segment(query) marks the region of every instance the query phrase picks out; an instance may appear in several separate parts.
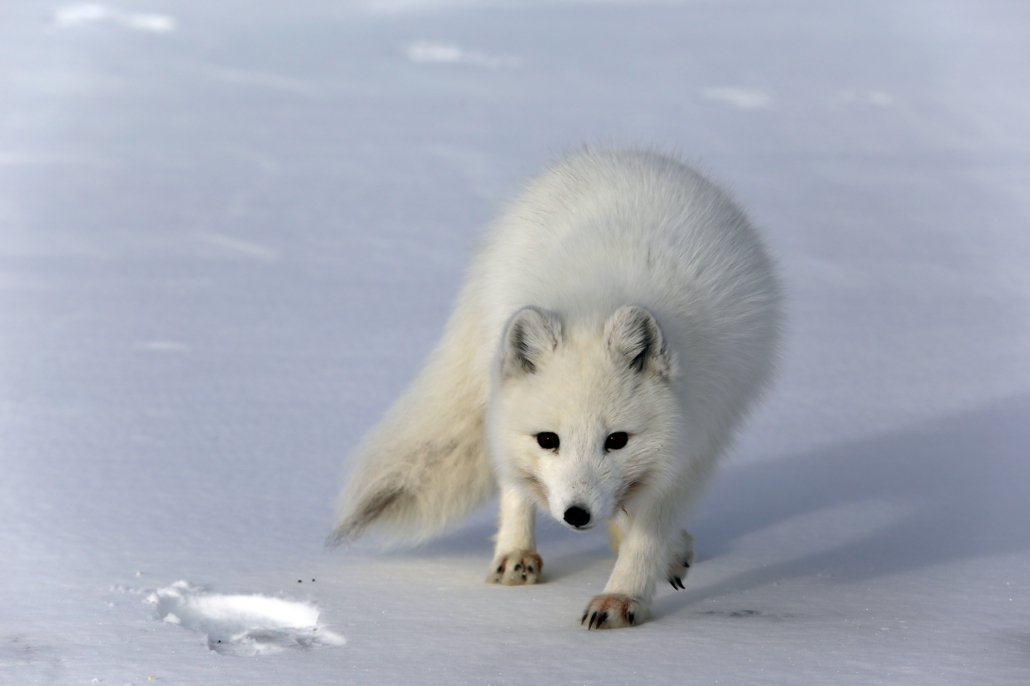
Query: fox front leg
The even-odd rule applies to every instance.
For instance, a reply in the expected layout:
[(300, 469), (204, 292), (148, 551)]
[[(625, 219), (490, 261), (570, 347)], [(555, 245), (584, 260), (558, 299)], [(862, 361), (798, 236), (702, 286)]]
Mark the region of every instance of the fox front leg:
[(541, 579), (543, 562), (535, 550), (535, 506), (516, 489), (509, 485), (502, 485), (500, 493), (499, 523), (494, 557), (486, 582), (507, 585), (521, 585), (538, 583)]
[(656, 580), (670, 572), (669, 556), (675, 548), (678, 555), (683, 533), (674, 524), (675, 518), (670, 516), (672, 508), (666, 508), (659, 502), (643, 508), (630, 517), (628, 529), (618, 547), (618, 555), (615, 566), (603, 593), (591, 599), (582, 617), (581, 624), (589, 629), (608, 629), (635, 626), (649, 619), (649, 603), (655, 592)]

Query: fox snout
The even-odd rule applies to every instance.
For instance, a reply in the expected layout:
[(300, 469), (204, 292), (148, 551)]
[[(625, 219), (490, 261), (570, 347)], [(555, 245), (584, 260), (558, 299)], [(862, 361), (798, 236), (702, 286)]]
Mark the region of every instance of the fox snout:
[(589, 527), (591, 520), (591, 514), (588, 510), (578, 505), (574, 505), (565, 510), (564, 515), (564, 521), (571, 526), (579, 530), (583, 530)]
[(597, 478), (558, 478), (549, 483), (550, 501), (548, 510), (556, 520), (577, 531), (587, 531), (610, 518), (614, 509), (614, 493), (609, 493), (610, 487)]

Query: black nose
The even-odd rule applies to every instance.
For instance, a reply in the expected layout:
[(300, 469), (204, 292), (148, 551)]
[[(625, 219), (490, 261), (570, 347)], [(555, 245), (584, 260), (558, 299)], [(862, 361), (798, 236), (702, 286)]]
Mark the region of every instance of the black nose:
[(578, 506), (572, 506), (565, 511), (564, 516), (565, 522), (579, 529), (589, 523), (591, 517), (589, 512)]

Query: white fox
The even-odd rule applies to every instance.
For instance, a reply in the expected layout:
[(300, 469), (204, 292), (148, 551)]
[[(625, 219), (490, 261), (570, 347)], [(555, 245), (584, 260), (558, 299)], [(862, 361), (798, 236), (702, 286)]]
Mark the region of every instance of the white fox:
[(747, 219), (722, 190), (685, 165), (655, 152), (615, 148), (584, 151), (560, 161), (531, 183), (489, 230), (473, 262), (444, 333), (422, 372), (357, 449), (355, 470), (341, 494), (331, 544), (354, 540), (375, 525), (397, 538), (422, 539), (463, 518), (500, 488), (499, 531), (487, 581), (509, 585), (538, 583), (543, 565), (535, 544), (535, 513), (538, 506), (579, 532), (606, 521), (617, 560), (604, 592), (590, 601), (580, 623), (590, 628), (619, 628), (643, 623), (659, 577), (679, 587), (694, 558), (691, 537), (679, 524), (737, 429), (771, 378), (781, 329), (781, 293), (771, 260)]

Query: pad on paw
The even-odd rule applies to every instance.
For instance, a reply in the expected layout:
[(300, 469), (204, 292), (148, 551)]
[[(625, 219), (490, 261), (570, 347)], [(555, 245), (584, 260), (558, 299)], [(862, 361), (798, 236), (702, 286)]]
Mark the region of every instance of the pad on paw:
[(667, 577), (673, 588), (677, 590), (684, 589), (683, 580), (694, 563), (695, 557), (693, 549), (693, 538), (687, 531), (681, 531), (679, 541), (673, 547), (673, 554), (668, 568)]
[(621, 628), (638, 625), (646, 621), (649, 616), (648, 607), (643, 603), (627, 596), (612, 594), (605, 594), (594, 597), (589, 603), (581, 620), (581, 624), (589, 629), (610, 629)]
[(517, 585), (534, 584), (540, 582), (543, 563), (541, 558), (535, 551), (521, 550), (504, 554), (497, 557), (492, 564), (490, 572), (487, 578), (487, 583), (498, 583), (504, 585)]

